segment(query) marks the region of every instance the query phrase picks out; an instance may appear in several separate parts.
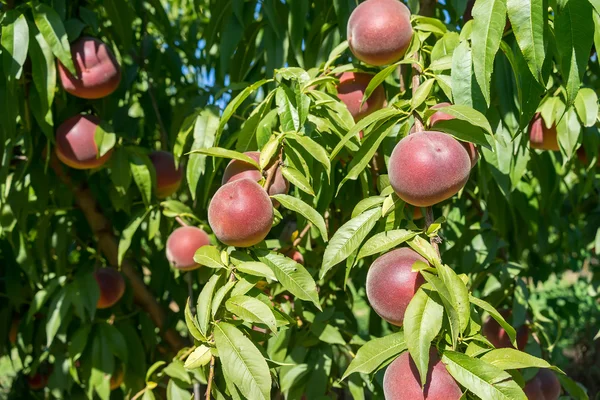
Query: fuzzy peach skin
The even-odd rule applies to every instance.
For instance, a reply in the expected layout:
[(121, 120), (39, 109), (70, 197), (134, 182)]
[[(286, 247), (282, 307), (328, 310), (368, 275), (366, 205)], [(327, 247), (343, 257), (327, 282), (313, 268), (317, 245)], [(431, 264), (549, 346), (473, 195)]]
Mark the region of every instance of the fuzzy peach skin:
[(110, 158), (112, 154), (112, 149), (101, 157), (98, 157), (99, 151), (94, 139), (96, 129), (100, 123), (100, 118), (90, 115), (76, 115), (63, 122), (56, 131), (56, 145), (55, 152), (60, 161), (72, 168), (79, 169), (90, 169), (97, 168), (105, 164)]
[[(482, 334), (497, 348), (511, 348), (513, 347), (506, 332), (495, 319), (490, 317), (482, 326)], [(518, 330), (516, 340), (518, 349), (522, 351), (524, 350), (528, 340), (529, 334), (529, 330), (526, 325), (522, 325)], [(512, 313), (511, 310), (501, 310), (500, 313), (508, 322)]]
[(356, 58), (370, 65), (379, 66), (390, 64), (399, 60), (403, 57), (411, 42), (413, 31), (410, 20), (410, 10), (401, 2), (397, 0), (368, 0), (361, 3), (354, 9), (348, 21), (347, 30), (347, 36), (350, 49)]
[(383, 381), (385, 400), (456, 400), (460, 399), (462, 395), (462, 391), (459, 386), (446, 369), (444, 365), (441, 361), (435, 348), (431, 348), (429, 364), (424, 387), (421, 388), (420, 380), (418, 371), (414, 362), (407, 351), (403, 353), (387, 367)]
[(529, 129), (530, 142), (531, 148), (542, 150), (558, 151), (560, 150), (558, 142), (556, 126), (554, 123), (550, 128), (547, 128), (542, 118), (540, 113), (536, 113), (530, 124)]
[(528, 400), (558, 400), (561, 393), (561, 386), (559, 381), (553, 372), (547, 369), (540, 369), (538, 373), (531, 380), (527, 382), (524, 391)]
[(244, 178), (230, 182), (222, 186), (215, 194), (209, 203), (208, 216), (209, 224), (217, 238), (225, 244), (238, 247), (250, 247), (262, 241), (268, 234), (272, 226), (274, 218), (273, 206), (267, 192), (253, 179)]
[(94, 275), (100, 290), (100, 296), (97, 303), (97, 308), (102, 309), (109, 308), (116, 304), (122, 297), (125, 291), (125, 282), (123, 277), (120, 272), (113, 268), (101, 268), (96, 271)]
[(201, 266), (194, 261), (194, 255), (197, 250), (203, 246), (210, 245), (210, 241), (208, 236), (202, 229), (191, 226), (187, 226), (178, 228), (172, 232), (167, 241), (166, 246), (166, 255), (172, 267), (184, 271), (192, 270)]
[(411, 249), (407, 248), (401, 248), (389, 252), (376, 259), (369, 268), (366, 280), (366, 289), (367, 297), (371, 306), (380, 317), (392, 324), (398, 326), (402, 325), (406, 308), (424, 280), (420, 273), (412, 271), (412, 265), (417, 261), (427, 262), (423, 257)]
[(346, 106), (356, 122), (362, 119), (383, 107), (386, 101), (384, 88), (380, 85), (374, 90), (368, 100), (361, 106), (362, 99), (367, 88), (374, 75), (370, 74), (357, 72), (345, 72), (340, 76), (337, 88), (338, 93), (338, 97)]
[(105, 97), (109, 95), (115, 91), (119, 85), (121, 78), (121, 69), (114, 55), (108, 46), (100, 40), (90, 37), (82, 37), (71, 44), (71, 54), (77, 73), (75, 77), (58, 61), (58, 68), (61, 84), (65, 91), (77, 97), (88, 99), (97, 99)]
[(427, 131), (406, 136), (394, 148), (389, 161), (388, 171), (391, 185), (400, 198), (410, 204), (419, 207), (431, 206), (449, 198), (456, 194), (467, 182), (471, 167), (471, 160), (466, 150), (457, 140), (446, 134), (435, 131)]
[(155, 169), (157, 185), (155, 190), (156, 196), (160, 199), (168, 197), (175, 193), (180, 187), (183, 176), (183, 172), (181, 168), (176, 168), (174, 157), (171, 153), (164, 151), (155, 151), (148, 155)]
[[(232, 181), (248, 178), (259, 182), (263, 177), (259, 170), (251, 164), (238, 160), (231, 160), (225, 169), (222, 181), (222, 185)], [(275, 172), (275, 176), (268, 191), (269, 195), (286, 194), (288, 193), (290, 185), (288, 181), (282, 176), (281, 168), (278, 167)], [(247, 156), (259, 163), (260, 152), (256, 151), (251, 151), (243, 153)]]

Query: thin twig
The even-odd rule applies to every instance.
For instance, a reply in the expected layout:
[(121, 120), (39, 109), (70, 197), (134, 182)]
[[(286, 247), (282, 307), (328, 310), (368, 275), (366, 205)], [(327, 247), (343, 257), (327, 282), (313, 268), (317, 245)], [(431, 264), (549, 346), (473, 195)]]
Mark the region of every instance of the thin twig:
[(300, 233), (296, 239), (294, 241), (292, 245), (294, 248), (298, 246), (304, 237), (309, 231), (312, 225), (309, 222)]
[(268, 192), (271, 185), (274, 179), (276, 171), (279, 166), (277, 162), (276, 162), (267, 170), (267, 174), (265, 182), (263, 188)]
[(207, 387), (205, 399), (210, 400), (211, 396), (212, 380), (213, 382), (214, 377), (215, 357), (211, 356), (209, 375), (207, 383)]
[(176, 218), (175, 216), (175, 220), (183, 227), (189, 226), (189, 224), (184, 221), (181, 217), (177, 216)]

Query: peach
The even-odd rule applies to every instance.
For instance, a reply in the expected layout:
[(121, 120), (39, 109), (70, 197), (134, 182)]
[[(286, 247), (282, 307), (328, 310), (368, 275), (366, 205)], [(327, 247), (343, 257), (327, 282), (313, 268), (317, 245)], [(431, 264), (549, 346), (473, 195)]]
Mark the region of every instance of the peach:
[(200, 247), (211, 244), (208, 235), (201, 229), (191, 226), (186, 226), (179, 228), (172, 232), (167, 241), (166, 246), (166, 256), (172, 266), (183, 271), (193, 270), (201, 266), (194, 261), (194, 254)]
[(290, 249), (285, 255), (289, 258), (300, 264), (304, 265), (304, 260), (303, 256), (298, 250), (294, 249)]
[(97, 303), (97, 309), (103, 309), (111, 307), (119, 301), (125, 292), (125, 282), (123, 277), (120, 272), (113, 268), (102, 268), (95, 271), (94, 275), (100, 290), (100, 296)]
[[(505, 331), (496, 320), (490, 317), (482, 326), (482, 334), (497, 348), (506, 348), (513, 347), (508, 336)], [(522, 351), (523, 351), (527, 343), (529, 335), (529, 330), (526, 325), (522, 325), (517, 332), (517, 348)], [(508, 322), (512, 314), (511, 310), (501, 310), (500, 313)]]
[(403, 57), (411, 42), (413, 31), (410, 20), (410, 10), (401, 2), (397, 0), (367, 0), (356, 7), (350, 16), (347, 27), (347, 38), (350, 49), (356, 58), (370, 65), (379, 66), (394, 63)]
[(238, 247), (250, 247), (262, 241), (270, 231), (274, 218), (273, 206), (267, 192), (255, 180), (245, 178), (230, 182), (219, 188), (211, 200), (208, 209), (208, 221), (217, 238), (225, 244)]
[(406, 136), (398, 143), (391, 154), (388, 167), (390, 182), (396, 193), (400, 198), (408, 203), (418, 207), (429, 207), (451, 197), (464, 187), (469, 177), (471, 166), (471, 160), (468, 153), (460, 143), (449, 135), (435, 131), (427, 131)]
[(446, 369), (439, 357), (435, 348), (431, 348), (429, 364), (425, 386), (422, 388), (418, 371), (414, 362), (411, 358), (408, 352), (404, 352), (389, 365), (385, 372), (383, 382), (385, 400), (415, 400), (419, 399), (428, 400), (457, 400), (461, 398), (462, 394), (462, 390)]
[(30, 389), (35, 391), (40, 390), (46, 387), (48, 383), (49, 377), (49, 375), (39, 372), (35, 374), (27, 377), (27, 382), (30, 388)]
[(156, 175), (156, 196), (160, 199), (168, 197), (175, 193), (179, 189), (183, 176), (182, 168), (176, 168), (174, 156), (170, 153), (165, 151), (153, 151), (149, 156), (150, 159), (155, 169)]
[(63, 122), (56, 131), (56, 154), (60, 161), (72, 168), (79, 169), (90, 169), (97, 168), (105, 164), (110, 158), (112, 154), (112, 149), (99, 158), (99, 150), (94, 139), (95, 133), (100, 121), (98, 117), (90, 115), (76, 115)]
[(83, 37), (71, 44), (71, 55), (78, 75), (74, 76), (58, 61), (58, 69), (61, 83), (64, 90), (73, 95), (81, 98), (90, 99), (97, 99), (105, 97), (109, 95), (115, 91), (119, 85), (121, 78), (121, 69), (114, 55), (107, 45), (98, 39), (90, 37)]
[[(478, 150), (473, 143), (460, 141), (458, 142), (468, 151), (471, 162), (471, 169), (475, 166), (479, 158)], [(456, 118), (449, 114), (445, 113), (441, 111), (437, 111), (430, 117), (429, 122), (429, 126), (433, 128), (435, 124), (441, 121), (452, 120)], [(452, 104), (450, 103), (444, 102), (438, 104), (431, 107), (431, 109), (437, 109), (449, 106)]]
[(531, 148), (543, 150), (559, 151), (560, 150), (557, 137), (556, 125), (554, 124), (549, 128), (547, 128), (542, 118), (540, 113), (536, 113), (531, 122), (529, 128), (530, 142)]
[[(356, 122), (382, 108), (386, 102), (384, 89), (381, 84), (374, 90), (368, 100), (361, 106), (361, 102), (364, 94), (373, 76), (371, 74), (356, 72), (345, 72), (340, 76), (337, 88), (339, 98), (346, 106)], [(358, 133), (362, 139), (362, 131)]]
[(402, 325), (405, 311), (407, 307), (417, 290), (425, 282), (419, 272), (412, 272), (412, 265), (417, 261), (428, 262), (424, 258), (410, 248), (400, 248), (382, 255), (373, 262), (368, 271), (366, 281), (366, 292), (370, 305), (379, 316), (391, 324), (398, 326)]
[(559, 381), (553, 372), (547, 369), (540, 369), (538, 373), (528, 382), (526, 384), (524, 391), (528, 399), (529, 400), (556, 400), (560, 397), (561, 391), (561, 386)]
[[(589, 162), (586, 151), (585, 150), (583, 146), (580, 146), (577, 151), (576, 153), (579, 160), (586, 166), (588, 166)], [(598, 156), (596, 162), (596, 166), (600, 168), (600, 156)]]
[(20, 319), (16, 317), (14, 317), (11, 323), (11, 324), (8, 337), (9, 337), (9, 342), (14, 345), (17, 341), (19, 327), (20, 323)]
[(124, 376), (124, 372), (123, 365), (119, 364), (111, 376), (109, 384), (110, 385), (110, 389), (111, 391), (116, 389), (120, 387), (123, 382)]
[[(243, 161), (237, 160), (231, 160), (225, 169), (222, 181), (222, 185), (232, 181), (247, 178), (249, 178), (258, 182), (263, 178), (261, 172), (252, 165)], [(290, 185), (288, 181), (283, 176), (280, 168), (278, 167), (275, 172), (275, 176), (268, 191), (269, 195), (284, 194), (288, 193)], [(260, 152), (256, 151), (252, 151), (243, 153), (259, 163)]]

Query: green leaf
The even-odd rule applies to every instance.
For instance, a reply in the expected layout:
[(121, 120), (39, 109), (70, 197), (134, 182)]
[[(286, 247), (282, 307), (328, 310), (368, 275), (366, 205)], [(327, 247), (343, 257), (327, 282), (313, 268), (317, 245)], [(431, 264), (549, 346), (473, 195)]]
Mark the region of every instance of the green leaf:
[(208, 337), (208, 330), (211, 317), (211, 305), (214, 292), (219, 280), (220, 275), (214, 274), (204, 286), (197, 300), (197, 305), (196, 309), (197, 313), (196, 317), (198, 321), (198, 325), (200, 332), (204, 337)]
[(324, 241), (327, 242), (328, 238), (327, 228), (323, 218), (313, 207), (301, 200), (292, 196), (282, 194), (270, 196), (280, 203), (286, 208), (292, 211), (294, 211), (300, 214), (304, 217), (318, 229)]
[(360, 245), (381, 217), (381, 207), (377, 207), (366, 211), (360, 215), (350, 220), (337, 230), (331, 239), (324, 253), (320, 274), (321, 280), (330, 269), (350, 256)]
[(438, 276), (444, 283), (448, 289), (452, 306), (457, 312), (460, 324), (460, 332), (463, 333), (469, 324), (470, 318), (470, 303), (468, 290), (465, 284), (461, 279), (451, 268), (446, 265), (437, 265)]
[(189, 331), (193, 338), (199, 341), (207, 341), (200, 331), (199, 325), (197, 321), (192, 314), (190, 308), (190, 301), (189, 297), (186, 301), (186, 305), (184, 315), (185, 313), (185, 319), (187, 327)]
[(440, 259), (438, 254), (429, 241), (424, 239), (420, 236), (415, 236), (412, 240), (408, 241), (409, 246), (418, 253), (426, 259), (427, 259), (429, 263), (436, 266), (440, 264)]
[(547, 14), (543, 0), (507, 0), (507, 10), (512, 29), (522, 53), (533, 76), (540, 84), (544, 84), (542, 72), (546, 54), (545, 47), (545, 38)]
[(356, 372), (360, 373), (369, 374), (378, 369), (383, 363), (400, 354), (406, 350), (407, 346), (403, 332), (400, 331), (381, 338), (377, 338), (370, 341), (363, 345), (357, 352), (355, 357), (351, 362), (341, 379), (343, 380), (351, 374)]
[(227, 310), (244, 320), (253, 323), (260, 323), (268, 326), (273, 332), (277, 332), (276, 322), (274, 314), (266, 304), (255, 298), (242, 295), (240, 296), (235, 296), (228, 299), (225, 304)]
[(246, 88), (239, 94), (233, 99), (229, 103), (223, 112), (215, 137), (214, 144), (218, 146), (221, 135), (226, 125), (229, 120), (233, 115), (237, 109), (253, 92), (266, 83), (272, 82), (272, 79), (263, 79), (251, 85)]
[(578, 93), (575, 100), (575, 108), (580, 119), (584, 126), (589, 127), (593, 126), (595, 124), (598, 117), (599, 106), (598, 105), (598, 97), (595, 91), (591, 89), (587, 88), (582, 88)]
[(417, 235), (417, 232), (413, 232), (405, 229), (399, 229), (395, 230), (392, 230), (379, 233), (370, 238), (361, 248), (357, 256), (357, 260), (372, 255), (385, 252), (413, 238)]
[(473, 7), (472, 11), (473, 19), (473, 29), (471, 37), (473, 52), (473, 61), (474, 73), (476, 80), (481, 88), (484, 97), (489, 107), (490, 103), (490, 90), (491, 76), (493, 69), (495, 56), (499, 48), (506, 21), (506, 0), (478, 0)]
[(199, 113), (197, 112), (187, 116), (183, 121), (176, 137), (175, 142), (173, 149), (173, 153), (175, 160), (178, 164), (186, 146), (188, 139), (189, 135), (194, 127), (197, 118)]
[(450, 290), (440, 278), (427, 271), (421, 270), (420, 273), (423, 277), (439, 294), (445, 309), (450, 329), (450, 333), (453, 346), (457, 346), (460, 329), (460, 321), (458, 313), (452, 302), (452, 297), (450, 293)]
[[(30, 34), (29, 55), (31, 58), (32, 76), (35, 87), (40, 95), (41, 101), (43, 104), (43, 108), (49, 111), (54, 99), (56, 84), (56, 61), (51, 49), (46, 42), (41, 34), (37, 31)], [(50, 121), (47, 122), (51, 124), (51, 112), (50, 115)]]
[(330, 66), (348, 49), (349, 45), (347, 40), (345, 40), (338, 45), (333, 49), (329, 55), (328, 59), (325, 64), (323, 68), (323, 71), (327, 72)]
[(282, 175), (291, 183), (295, 185), (297, 188), (310, 195), (315, 196), (314, 191), (309, 181), (301, 172), (294, 168), (285, 165), (281, 167)]
[[(369, 209), (382, 205), (387, 197), (379, 196), (372, 196), (361, 200), (354, 208), (351, 215), (351, 218), (354, 218)], [(391, 190), (391, 186), (386, 186), (389, 187)]]
[(189, 374), (184, 367), (183, 362), (178, 360), (174, 360), (168, 365), (163, 369), (163, 374), (164, 373), (170, 377), (191, 384), (192, 382)]
[[(189, 391), (185, 388), (180, 387), (178, 381), (174, 380), (169, 380), (166, 391), (168, 400), (190, 400), (190, 395)], [(149, 393), (147, 391), (143, 393)]]
[(264, 250), (258, 250), (257, 255), (261, 261), (268, 265), (273, 271), (277, 279), (282, 285), (287, 290), (295, 296), (302, 300), (310, 301), (319, 309), (321, 309), (318, 296), (316, 289), (316, 284), (314, 280), (307, 270), (302, 265), (287, 257), (281, 254)]
[(153, 178), (152, 175), (153, 167), (147, 155), (145, 155), (132, 151), (129, 153), (129, 165), (133, 179), (141, 193), (144, 204), (148, 207), (150, 204), (152, 197)]
[(116, 36), (120, 41), (125, 51), (129, 51), (132, 45), (133, 32), (132, 29), (135, 12), (129, 5), (129, 1), (113, 0), (106, 0), (102, 3), (113, 28), (116, 32)]
[(485, 132), (480, 128), (474, 126), (467, 122), (455, 119), (453, 120), (444, 120), (436, 122), (435, 126), (435, 130), (447, 133), (459, 140), (472, 143), (486, 147), (490, 147), (489, 141), (486, 138)]
[(100, 326), (101, 333), (105, 338), (111, 353), (123, 361), (126, 365), (128, 361), (128, 348), (124, 337), (122, 333), (113, 325), (106, 323), (101, 323)]
[(582, 81), (589, 58), (594, 36), (593, 25), (592, 8), (588, 0), (571, 0), (567, 2), (559, 2), (554, 21), (556, 44), (559, 55), (563, 81), (566, 88), (567, 100), (568, 105), (573, 104)]
[(239, 282), (234, 280), (235, 281), (229, 281), (224, 285), (217, 290), (214, 295), (212, 300), (211, 309), (211, 315), (214, 319), (224, 299), (234, 287)]
[(187, 358), (184, 365), (184, 368), (189, 370), (198, 368), (208, 364), (210, 361), (212, 356), (210, 348), (206, 346), (202, 345), (194, 350)]
[(267, 363), (261, 353), (249, 339), (233, 325), (219, 321), (215, 326), (214, 334), (216, 346), (219, 353), (219, 357), (222, 361), (222, 367), (225, 371), (227, 375), (246, 397), (252, 399), (269, 399), (271, 388), (271, 377)]
[(495, 349), (490, 351), (483, 355), (480, 359), (503, 370), (508, 370), (526, 368), (550, 368), (555, 370), (558, 372), (562, 372), (561, 370), (553, 366), (546, 361), (542, 359), (516, 349), (508, 348), (504, 348), (500, 349)]
[(468, 41), (464, 40), (455, 50), (453, 56), (451, 75), (451, 83), (453, 99), (455, 104), (469, 106), (480, 111), (484, 111), (486, 107), (484, 98), (479, 85), (473, 73), (472, 56), (472, 52)]
[(253, 159), (245, 154), (232, 150), (216, 147), (204, 149), (195, 149), (189, 152), (189, 154), (200, 154), (231, 159), (239, 160), (249, 164), (255, 167), (260, 170), (259, 164)]
[(201, 247), (195, 252), (194, 257), (194, 261), (199, 264), (212, 268), (219, 269), (225, 267), (221, 259), (221, 254), (217, 247), (210, 245), (206, 245)]
[(33, 9), (34, 21), (45, 41), (52, 50), (53, 54), (59, 59), (61, 63), (72, 75), (76, 76), (77, 74), (71, 55), (67, 34), (63, 24), (59, 16), (53, 8), (45, 4), (37, 3)]
[(214, 107), (207, 107), (200, 112), (195, 120), (193, 132), (192, 154), (190, 154), (186, 168), (186, 177), (192, 198), (196, 199), (197, 186), (200, 179), (204, 174), (206, 169), (206, 155), (193, 150), (207, 148), (211, 146), (215, 143), (215, 136), (219, 125), (218, 112)]
[(45, 327), (46, 335), (46, 346), (49, 347), (52, 343), (63, 321), (66, 317), (73, 300), (70, 295), (72, 292), (66, 289), (68, 287), (63, 287), (59, 293), (54, 298), (50, 305), (49, 310), (51, 310)]
[(429, 95), (433, 86), (435, 79), (431, 78), (424, 81), (417, 89), (411, 100), (411, 108), (414, 109), (418, 108), (427, 98)]
[(457, 352), (449, 351), (445, 351), (442, 357), (442, 361), (453, 378), (474, 394), (483, 399), (496, 400), (527, 400), (527, 398), (519, 386), (508, 373), (486, 362)]
[(271, 280), (277, 280), (277, 279), (272, 270), (265, 264), (261, 262), (253, 261), (248, 262), (243, 262), (238, 265), (236, 265), (236, 269), (241, 272), (255, 276), (265, 277)]
[(91, 325), (83, 325), (74, 333), (69, 344), (68, 353), (71, 358), (75, 361), (79, 359), (83, 353), (88, 342), (89, 336), (91, 329)]
[(561, 118), (557, 126), (557, 131), (558, 141), (561, 152), (565, 157), (565, 161), (571, 158), (574, 154), (579, 142), (579, 138), (581, 134), (582, 128), (575, 111), (571, 106)]
[(110, 177), (112, 182), (120, 195), (125, 195), (131, 184), (132, 178), (127, 151), (122, 147), (117, 147), (110, 158)]
[(113, 149), (113, 148), (116, 143), (116, 135), (112, 127), (109, 123), (102, 121), (97, 127), (94, 134), (94, 140), (96, 145), (98, 149), (98, 158), (103, 156)]
[[(487, 119), (483, 114), (469, 106), (463, 105), (452, 105), (444, 107), (434, 110), (448, 114), (452, 116), (458, 120), (464, 121), (475, 127), (481, 128), (490, 135), (494, 135), (492, 129)], [(436, 126), (437, 129), (437, 123)]]
[(470, 302), (484, 310), (488, 312), (492, 318), (494, 318), (506, 332), (510, 339), (512, 345), (516, 348), (516, 333), (515, 329), (511, 326), (495, 308), (485, 301), (470, 295), (469, 298)]
[(67, 35), (70, 43), (79, 38), (83, 30), (87, 25), (78, 18), (69, 18), (64, 24)]
[(160, 203), (163, 208), (163, 214), (167, 217), (173, 218), (179, 216), (190, 216), (194, 214), (193, 210), (183, 203), (176, 200), (168, 200)]
[(133, 216), (126, 228), (122, 231), (118, 247), (118, 266), (121, 266), (124, 256), (131, 244), (134, 235), (140, 226), (144, 219), (145, 220), (151, 209), (139, 209)]
[(328, 176), (330, 175), (331, 171), (331, 165), (329, 157), (326, 150), (319, 144), (312, 139), (307, 136), (295, 135), (290, 135), (285, 138), (290, 138), (295, 140), (317, 161), (323, 165)]
[(561, 384), (561, 385), (572, 398), (579, 400), (589, 400), (589, 397), (585, 390), (581, 385), (574, 381), (566, 375), (559, 374), (557, 377)]
[(429, 354), (432, 342), (441, 330), (444, 310), (438, 295), (434, 292), (424, 290), (420, 288), (411, 300), (405, 312), (403, 324), (406, 343), (411, 357), (417, 367), (420, 376), (421, 386), (425, 385), (427, 378), (427, 373), (429, 366)]
[(16, 10), (10, 10), (5, 14), (1, 34), (1, 43), (3, 51), (4, 74), (11, 80), (18, 80), (22, 74), (23, 66), (27, 57), (30, 38), (29, 37), (29, 28), (25, 16)]
[(114, 370), (114, 357), (110, 350), (106, 336), (100, 333), (95, 335), (92, 347), (92, 362), (91, 375), (89, 381), (90, 386), (89, 389), (90, 394), (89, 398), (92, 398), (91, 393), (94, 389), (101, 399), (108, 399), (110, 396), (109, 380), (107, 376), (111, 374)]

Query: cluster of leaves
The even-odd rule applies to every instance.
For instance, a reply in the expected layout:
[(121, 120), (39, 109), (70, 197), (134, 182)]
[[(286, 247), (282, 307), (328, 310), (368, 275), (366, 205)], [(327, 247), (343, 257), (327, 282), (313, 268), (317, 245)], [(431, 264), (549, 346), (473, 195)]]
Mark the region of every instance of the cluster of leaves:
[[(568, 270), (579, 272), (600, 248), (598, 181), (594, 166), (598, 157), (598, 62), (589, 56), (593, 44), (600, 45), (600, 5), (590, 0), (544, 1), (477, 0), (470, 23), (461, 21), (467, 0), (438, 4), (435, 18), (412, 16), (415, 35), (404, 60), (377, 71), (350, 61), (344, 32), (354, 1), (210, 1), (110, 0), (85, 2), (23, 2), (2, 8), (0, 107), (2, 165), (0, 169), (0, 255), (3, 260), (0, 337), (6, 337), (14, 319), (19, 318), (17, 346), (6, 347), (22, 372), (11, 384), (15, 397), (26, 391), (23, 375), (53, 367), (48, 387), (57, 398), (111, 397), (108, 378), (120, 365), (125, 365), (125, 389), (141, 397), (188, 398), (194, 383), (209, 384), (215, 398), (270, 398), (274, 390), (289, 398), (327, 398), (346, 391), (356, 398), (381, 395), (382, 369), (403, 351), (409, 351), (423, 380), (431, 344), (439, 348), (448, 371), (474, 398), (524, 398), (520, 388), (535, 368), (547, 368), (558, 324), (539, 323), (569, 315), (569, 308), (538, 293), (535, 283)], [(89, 187), (119, 238), (118, 265), (127, 257), (136, 261), (149, 289), (169, 313), (165, 328), (174, 327), (194, 343), (173, 355), (157, 332), (150, 316), (139, 312), (131, 286), (117, 308), (96, 311), (98, 291), (91, 273), (96, 266), (107, 263), (87, 222), (74, 205), (73, 191), (47, 169), (56, 125), (81, 111), (92, 111), (106, 122), (96, 136), (100, 149), (116, 148), (106, 168), (88, 175), (71, 171), (74, 181)], [(219, 182), (226, 158), (250, 161), (242, 152), (260, 149), (259, 170), (276, 161), (293, 187), (291, 194), (273, 196), (280, 204), (271, 236), (263, 244), (246, 251), (214, 246), (202, 247), (194, 259), (205, 267), (185, 277), (170, 269), (164, 255), (165, 242), (178, 217), (208, 229), (206, 207)], [(455, 104), (442, 110), (456, 118), (436, 124), (436, 129), (478, 145), (482, 156), (467, 186), (457, 197), (434, 209), (443, 216), (427, 227), (412, 219), (412, 208), (396, 196), (383, 172), (395, 143), (409, 132), (416, 115), (427, 122), (431, 106), (444, 100)], [(427, 281), (409, 305), (403, 329), (391, 329), (366, 305), (365, 271), (376, 256), (398, 246), (410, 246), (432, 264), (415, 266)], [(112, 97), (92, 102), (76, 99), (57, 89), (56, 59), (71, 70), (69, 43), (84, 33), (97, 36), (113, 47), (123, 68), (123, 83)], [(348, 70), (375, 73), (364, 99), (380, 84), (386, 87), (388, 106), (357, 123), (336, 96), (337, 75)], [(531, 309), (538, 338), (526, 351), (496, 349), (479, 333), (483, 314), (496, 319), (515, 343), (515, 331), (495, 309), (512, 305), (514, 322), (522, 324)], [(153, 196), (154, 171), (146, 154), (160, 144), (185, 165), (185, 190), (162, 204)], [(536, 153), (529, 149), (526, 127), (536, 111), (557, 128), (561, 153)], [(597, 270), (577, 278), (593, 307), (598, 298)], [(561, 374), (562, 386), (576, 399), (588, 396), (576, 383)], [(426, 238), (441, 234), (443, 263)], [(414, 70), (420, 70), (421, 82), (413, 96), (407, 84)], [(305, 267), (284, 255), (294, 246), (304, 254)], [(585, 166), (574, 155), (583, 142), (588, 158)], [(512, 27), (505, 29), (507, 15)]]

